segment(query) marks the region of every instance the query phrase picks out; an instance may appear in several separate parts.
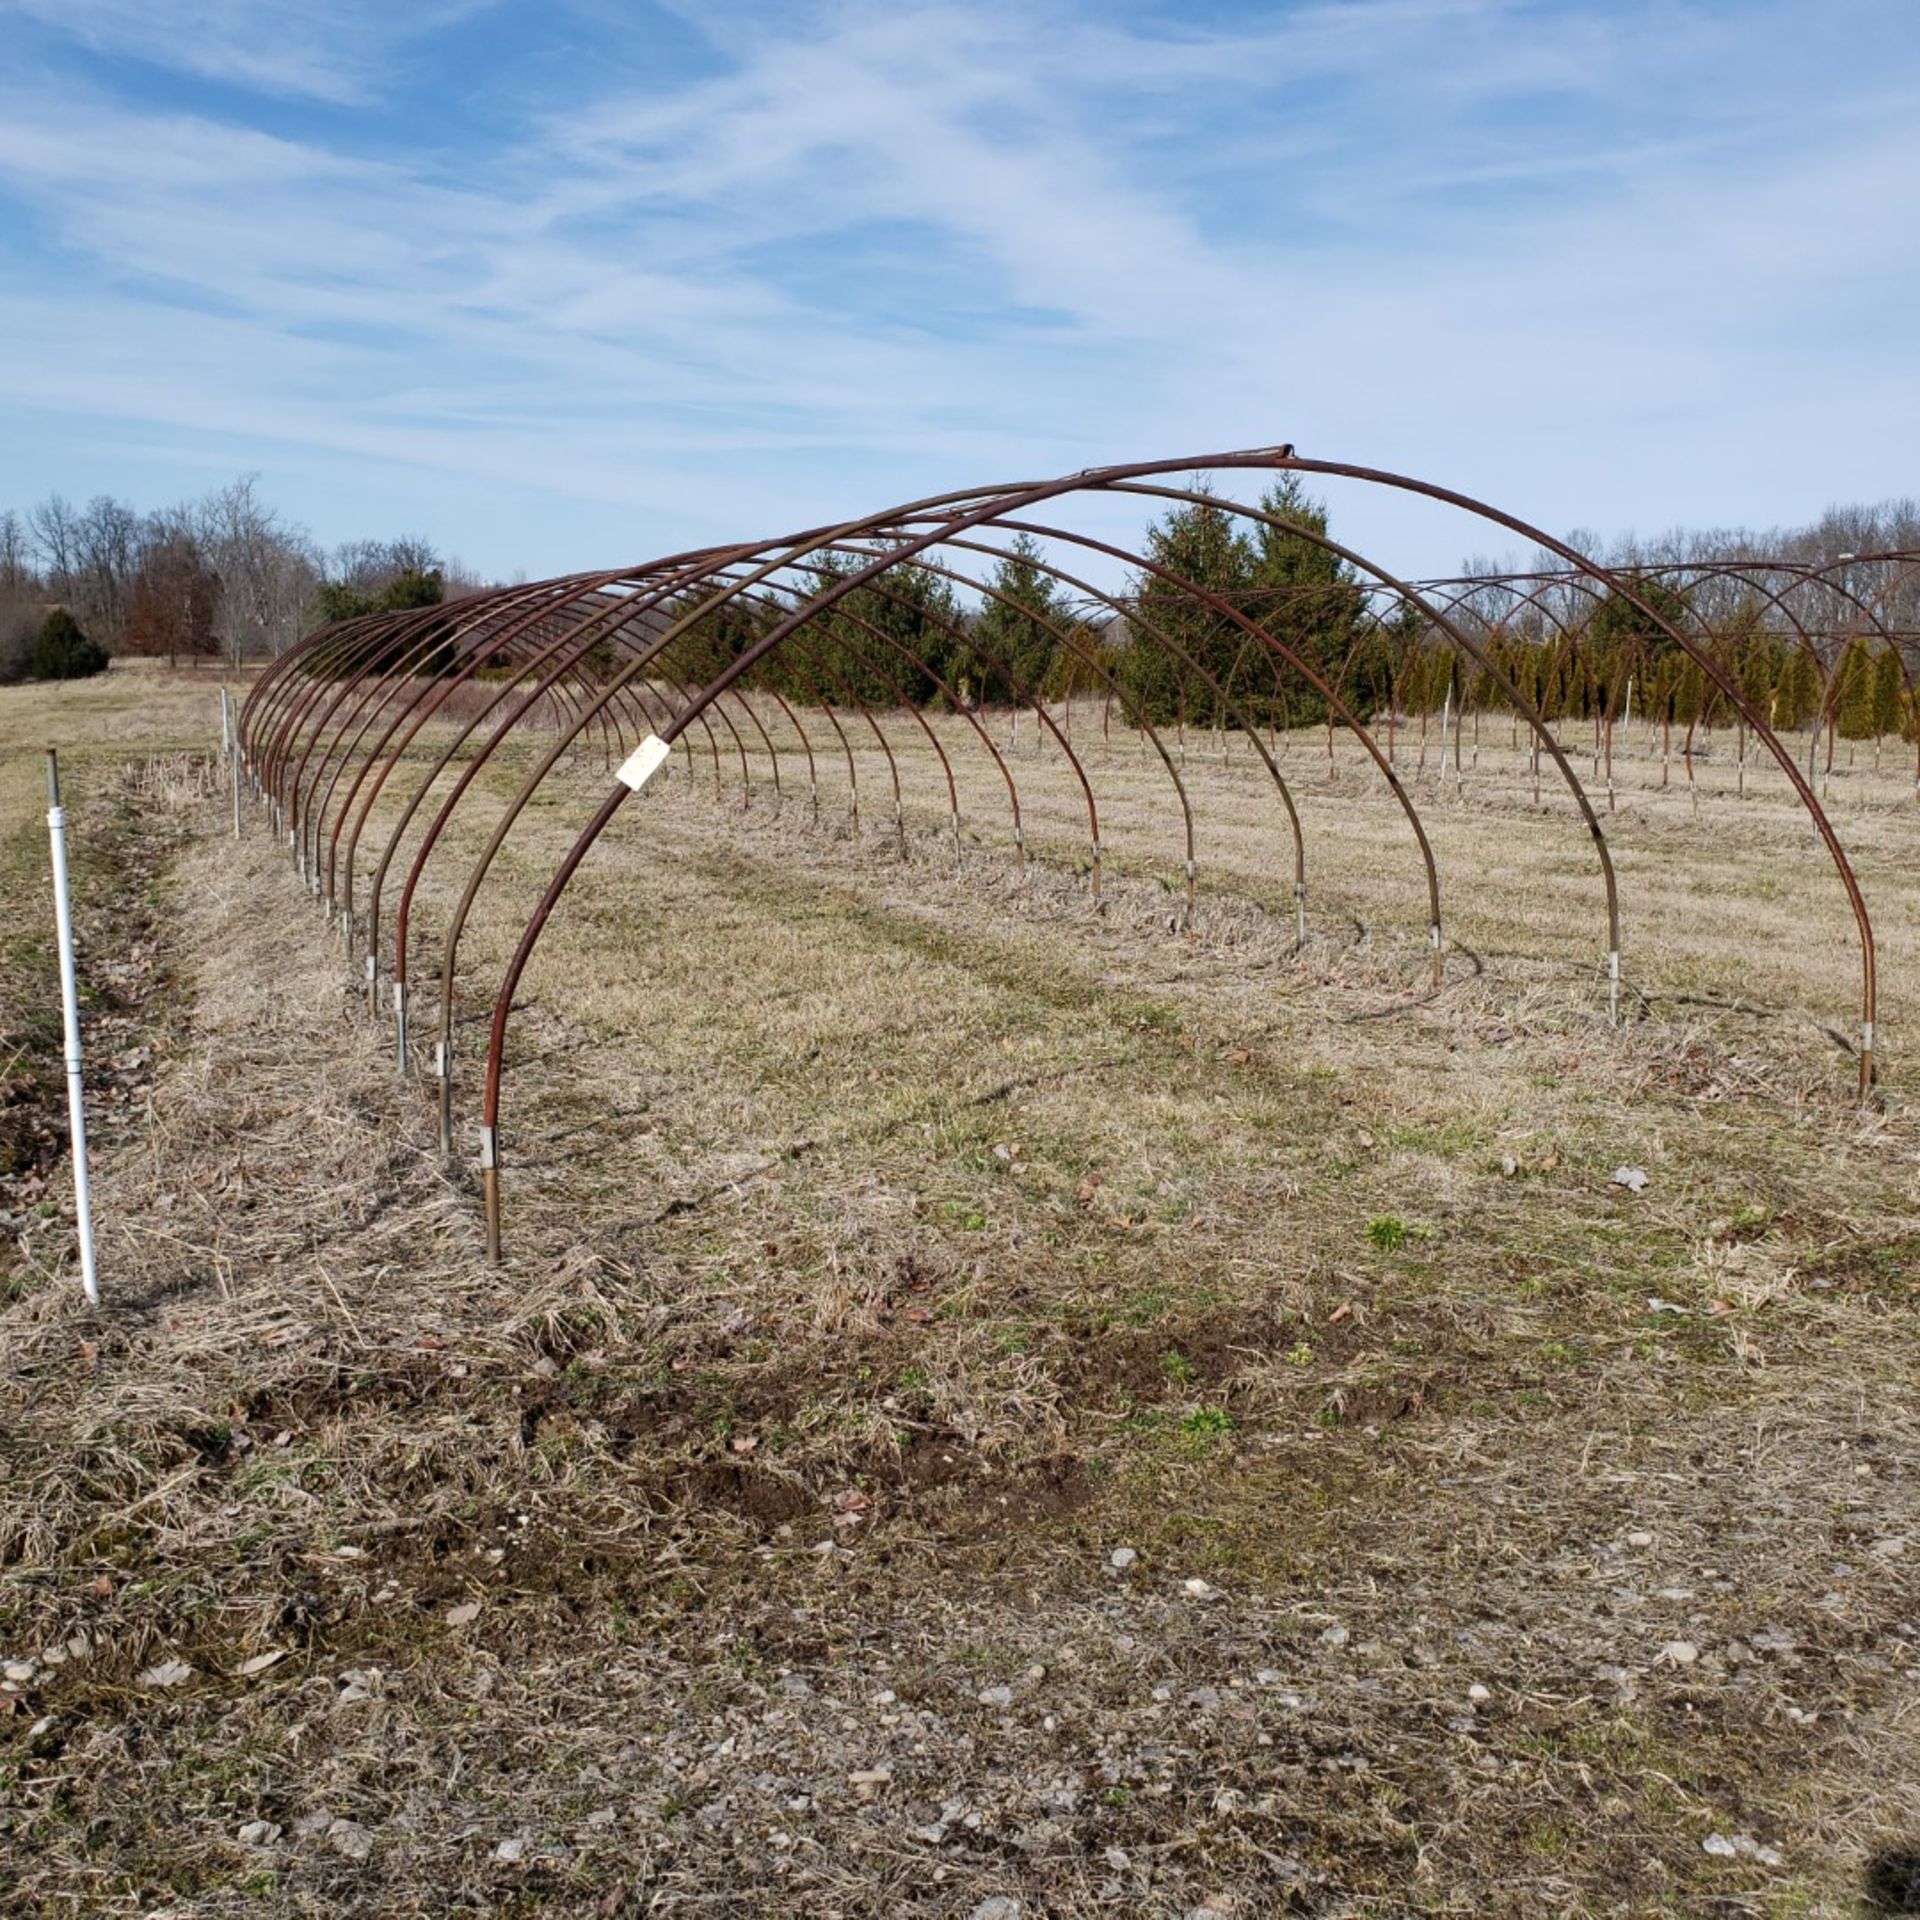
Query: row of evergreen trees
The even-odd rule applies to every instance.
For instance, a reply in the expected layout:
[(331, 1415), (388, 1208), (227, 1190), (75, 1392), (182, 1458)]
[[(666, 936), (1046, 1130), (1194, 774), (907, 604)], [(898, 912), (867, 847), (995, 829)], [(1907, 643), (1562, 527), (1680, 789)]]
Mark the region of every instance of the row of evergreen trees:
[(1566, 631), (1516, 635), (1498, 631), (1475, 633), (1471, 619), (1462, 623), (1488, 660), (1488, 669), (1463, 658), (1442, 636), (1416, 626), (1398, 650), (1382, 647), (1368, 690), (1403, 713), (1431, 713), (1449, 699), (1468, 709), (1511, 706), (1494, 666), (1550, 721), (1620, 718), (1627, 711), (1682, 728), (1736, 720), (1734, 704), (1700, 661), (1678, 644), (1661, 620), (1687, 636), (1735, 683), (1751, 708), (1778, 730), (1791, 732), (1821, 721), (1848, 738), (1914, 737), (1917, 712), (1902, 657), (1893, 645), (1853, 635), (1833, 658), (1823, 658), (1800, 634), (1785, 635), (1765, 625), (1758, 601), (1737, 607), (1715, 628), (1702, 627), (1682, 593), (1655, 577), (1631, 581), (1636, 600), (1607, 593), (1589, 602), (1584, 619)]
[[(1726, 636), (1695, 636), (1740, 688), (1750, 707), (1779, 731), (1800, 730), (1818, 721), (1853, 739), (1914, 735), (1916, 709), (1897, 651), (1856, 637), (1847, 643), (1829, 672), (1801, 640), (1754, 629), (1732, 641)], [(1699, 663), (1663, 636), (1664, 644), (1610, 658), (1583, 654), (1579, 636), (1554, 645), (1499, 638), (1484, 650), (1548, 720), (1618, 719), (1625, 713), (1684, 727), (1735, 722), (1733, 703)], [(1456, 707), (1488, 709), (1512, 706), (1493, 676), (1457, 659), (1451, 647), (1430, 641), (1397, 662), (1395, 707), (1404, 714), (1437, 712), (1450, 695)]]
[[(973, 559), (936, 550), (851, 589), (760, 664), (754, 680), (791, 698), (885, 706), (934, 703), (995, 704), (1084, 693), (1113, 698), (1126, 718), (1156, 725), (1241, 725), (1316, 718), (1325, 711), (1313, 677), (1335, 685), (1367, 623), (1366, 599), (1342, 562), (1298, 530), (1325, 531), (1325, 515), (1289, 474), (1268, 491), (1252, 524), (1207, 498), (1174, 507), (1147, 535), (1145, 566), (1116, 606), (1090, 588), (1059, 576), (1034, 538), (1019, 533), (977, 584), (957, 571)], [(709, 680), (801, 602), (791, 591), (732, 599), (699, 619), (673, 650), (673, 671), (693, 682)], [(837, 554), (806, 565), (799, 594), (813, 600), (845, 582), (861, 563)], [(1295, 651), (1311, 671), (1272, 672), (1262, 632)], [(707, 596), (691, 594), (672, 614), (694, 613)]]
[[(1502, 630), (1464, 610), (1453, 616), (1485, 656), (1480, 666), (1408, 607), (1385, 613), (1342, 558), (1326, 546), (1327, 512), (1287, 474), (1264, 494), (1253, 518), (1214, 500), (1199, 482), (1147, 532), (1141, 569), (1115, 605), (1052, 571), (1044, 549), (1021, 533), (989, 569), (938, 548), (853, 589), (764, 660), (749, 681), (805, 702), (1009, 704), (1019, 697), (1112, 696), (1123, 719), (1165, 727), (1299, 726), (1327, 718), (1329, 687), (1358, 716), (1511, 707), (1504, 680), (1553, 721), (1634, 715), (1682, 726), (1735, 719), (1723, 690), (1661, 624), (1662, 619), (1699, 644), (1734, 678), (1752, 707), (1782, 731), (1830, 721), (1844, 737), (1913, 736), (1917, 712), (1899, 652), (1856, 636), (1833, 661), (1767, 624), (1757, 597), (1703, 629), (1683, 594), (1653, 575), (1633, 578), (1634, 599), (1605, 594), (1581, 600), (1567, 629)], [(693, 685), (708, 682), (795, 607), (840, 585), (863, 561), (837, 554), (810, 563), (798, 588), (734, 599), (700, 619), (672, 651), (673, 672)], [(705, 603), (701, 593), (668, 611), (676, 618)]]
[[(1734, 720), (1725, 693), (1661, 622), (1686, 633), (1735, 679), (1752, 708), (1784, 731), (1827, 721), (1848, 738), (1912, 735), (1917, 715), (1899, 652), (1856, 636), (1833, 661), (1767, 623), (1761, 598), (1718, 606), (1712, 626), (1702, 626), (1687, 598), (1655, 574), (1632, 575), (1633, 596), (1568, 594), (1560, 626), (1529, 610), (1509, 627), (1497, 621), (1499, 595), (1466, 599), (1451, 616), (1482, 650), (1478, 663), (1412, 608), (1370, 591), (1328, 542), (1328, 515), (1291, 474), (1280, 476), (1251, 511), (1228, 507), (1196, 480), (1146, 533), (1140, 571), (1111, 599), (1055, 567), (1074, 567), (1020, 532), (984, 566), (978, 549), (937, 546), (846, 591), (758, 664), (747, 682), (799, 702), (873, 707), (997, 704), (1081, 694), (1112, 701), (1121, 721), (1164, 728), (1291, 727), (1324, 721), (1335, 703), (1360, 717), (1511, 708), (1510, 686), (1553, 722), (1633, 715), (1684, 727)], [(654, 616), (671, 621), (697, 616), (660, 666), (687, 687), (710, 683), (781, 620), (839, 587), (882, 550), (822, 552), (768, 583), (709, 608), (704, 588)], [(332, 615), (437, 602), (442, 577), (423, 565), (394, 569), (372, 590), (328, 608)], [(451, 640), (414, 670), (445, 673), (459, 657)], [(348, 642), (333, 660), (336, 672), (366, 664), (366, 651)], [(404, 647), (375, 641), (398, 665)], [(596, 664), (612, 671), (610, 646)]]

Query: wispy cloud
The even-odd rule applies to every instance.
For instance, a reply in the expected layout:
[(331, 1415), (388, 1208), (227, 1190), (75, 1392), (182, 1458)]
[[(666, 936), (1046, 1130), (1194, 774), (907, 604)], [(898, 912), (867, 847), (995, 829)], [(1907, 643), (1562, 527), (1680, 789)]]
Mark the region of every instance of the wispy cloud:
[[(662, 547), (975, 479), (1280, 438), (1458, 479), (1563, 523), (1790, 517), (1832, 493), (1898, 486), (1891, 420), (1920, 421), (1908, 352), (1874, 316), (1909, 310), (1920, 287), (1920, 142), (1899, 103), (1920, 70), (1920, 38), (1895, 0), (1841, 0), (1815, 27), (1788, 4), (1527, 5), (1526, 0), (1361, 0), (1209, 12), (925, 0), (918, 5), (705, 10), (621, 28), (591, 17), (607, 60), (521, 106), (494, 67), (461, 68), (459, 32), (411, 64), (371, 9), (342, 0), (303, 14), (196, 0), (216, 51), (166, 46), (144, 9), (90, 0), (62, 11), (103, 49), (245, 85), (232, 111), (80, 60), (0, 83), (0, 412), (24, 423), (0, 488), (113, 486), (112, 472), (73, 479), (74, 448), (153, 427), (304, 476), (303, 510), (342, 533), (368, 476), (420, 494), (432, 532), (504, 566), (557, 567), (647, 545), (634, 516), (655, 517)], [(259, 98), (367, 99), (375, 68), (401, 111), (354, 122), (277, 117)], [(1793, 474), (1763, 461), (1784, 411), (1795, 418)], [(1841, 42), (1874, 32), (1871, 81)], [(508, 5), (489, 27), (550, 30)], [(1384, 537), (1429, 538), (1387, 514)]]
[(10, 0), (5, 9), (97, 54), (136, 61), (269, 94), (301, 96), (339, 103), (356, 103), (378, 89), (395, 47), (437, 32), (483, 10), (495, 0), (448, 0), (404, 6), (381, 5), (367, 0), (164, 0)]

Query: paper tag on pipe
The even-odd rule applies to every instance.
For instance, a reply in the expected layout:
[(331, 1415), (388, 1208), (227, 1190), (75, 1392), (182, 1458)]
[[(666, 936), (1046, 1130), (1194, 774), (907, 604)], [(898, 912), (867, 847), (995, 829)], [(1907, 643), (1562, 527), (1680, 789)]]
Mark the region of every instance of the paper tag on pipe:
[(651, 733), (635, 750), (618, 770), (617, 778), (630, 789), (637, 791), (667, 762), (671, 754), (671, 745)]

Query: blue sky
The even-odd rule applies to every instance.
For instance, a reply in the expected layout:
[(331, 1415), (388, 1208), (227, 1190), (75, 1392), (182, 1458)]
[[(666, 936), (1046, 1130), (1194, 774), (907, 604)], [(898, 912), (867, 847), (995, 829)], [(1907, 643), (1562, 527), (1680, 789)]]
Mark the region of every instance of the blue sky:
[[(812, 522), (959, 484), (1041, 476), (1097, 462), (1294, 440), (1304, 452), (1397, 468), (1484, 494), (1556, 530), (1794, 522), (1838, 501), (1920, 491), (1920, 7), (1911, 0), (1371, 0), (1171, 6), (980, 0), (777, 6), (451, 0), (0, 0), (0, 505), (111, 491), (151, 507), (254, 470), (265, 494), (325, 541), (412, 530), (492, 575), (553, 573)], [(1335, 529), (1408, 570), (1445, 569), (1486, 540), (1417, 507), (1335, 492)]]

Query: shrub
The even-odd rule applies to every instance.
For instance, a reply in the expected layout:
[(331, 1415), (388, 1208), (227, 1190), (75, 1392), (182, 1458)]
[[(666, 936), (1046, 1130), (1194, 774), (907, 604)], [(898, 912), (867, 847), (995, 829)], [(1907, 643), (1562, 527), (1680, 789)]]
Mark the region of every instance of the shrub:
[(28, 676), (37, 680), (86, 678), (106, 670), (110, 657), (100, 645), (88, 637), (69, 612), (57, 607), (43, 619), (28, 658)]

